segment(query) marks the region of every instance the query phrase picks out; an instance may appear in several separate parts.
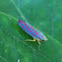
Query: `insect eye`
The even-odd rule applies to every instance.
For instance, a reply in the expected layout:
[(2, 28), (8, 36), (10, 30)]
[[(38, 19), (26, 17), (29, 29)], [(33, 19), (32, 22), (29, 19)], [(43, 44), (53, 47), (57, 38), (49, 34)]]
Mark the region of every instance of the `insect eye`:
[(45, 36), (40, 36), (43, 38)]

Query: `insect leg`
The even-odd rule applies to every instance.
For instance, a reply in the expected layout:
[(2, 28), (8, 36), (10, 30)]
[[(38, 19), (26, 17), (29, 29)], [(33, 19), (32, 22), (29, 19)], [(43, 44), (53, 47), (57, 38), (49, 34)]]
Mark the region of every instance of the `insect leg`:
[(41, 44), (39, 39), (37, 39), (38, 44), (39, 44), (38, 48), (40, 51), (40, 48)]
[(37, 39), (38, 44), (40, 45), (41, 44), (39, 39)]
[(40, 41), (37, 41), (39, 45), (40, 45)]
[(29, 39), (25, 40), (26, 41), (36, 41), (36, 39), (34, 37), (33, 40)]

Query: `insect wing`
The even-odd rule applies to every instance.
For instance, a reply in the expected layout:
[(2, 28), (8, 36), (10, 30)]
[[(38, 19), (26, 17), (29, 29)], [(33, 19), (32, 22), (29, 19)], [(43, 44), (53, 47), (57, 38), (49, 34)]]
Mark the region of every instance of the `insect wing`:
[(29, 34), (31, 36), (35, 38), (39, 38), (38, 35), (39, 32), (33, 28), (33, 27), (21, 20), (19, 20), (19, 24), (23, 30)]

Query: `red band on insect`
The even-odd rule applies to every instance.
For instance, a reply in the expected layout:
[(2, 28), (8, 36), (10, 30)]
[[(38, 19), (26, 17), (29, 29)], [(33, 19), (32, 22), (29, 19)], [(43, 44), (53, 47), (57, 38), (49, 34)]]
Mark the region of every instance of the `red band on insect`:
[(34, 36), (36, 37), (34, 34), (29, 28), (26, 24), (27, 23), (25, 23), (22, 21), (21, 20), (22, 24), (23, 22), (26, 27), (33, 35)]
[(34, 30), (32, 26), (29, 25), (34, 32), (38, 35), (38, 33)]

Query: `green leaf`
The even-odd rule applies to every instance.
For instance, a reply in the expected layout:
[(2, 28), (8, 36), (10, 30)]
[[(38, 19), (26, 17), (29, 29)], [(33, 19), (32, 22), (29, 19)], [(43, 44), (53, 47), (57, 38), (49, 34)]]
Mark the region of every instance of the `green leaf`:
[[(16, 61), (20, 60), (20, 62), (34, 62), (32, 61), (37, 62), (62, 62), (62, 37), (61, 39), (62, 35), (61, 36), (62, 32), (62, 16), (61, 18), (62, 12), (61, 13), (62, 9), (62, 8), (61, 4), (62, 6), (61, 0), (54, 0), (56, 1), (52, 0), (48, 1), (49, 0), (33, 0), (35, 1), (29, 0), (5, 0), (3, 3), (3, 0), (0, 0), (0, 62), (18, 62)], [(42, 41), (41, 44), (40, 48), (37, 47), (39, 46), (37, 42), (29, 42), (23, 41), (27, 39), (32, 39), (32, 37), (28, 35), (28, 34), (24, 32), (18, 24), (18, 20), (19, 18), (23, 19), (26, 22), (30, 24), (34, 27), (38, 29), (39, 31), (44, 32), (44, 33), (48, 39), (48, 41), (43, 43)]]

